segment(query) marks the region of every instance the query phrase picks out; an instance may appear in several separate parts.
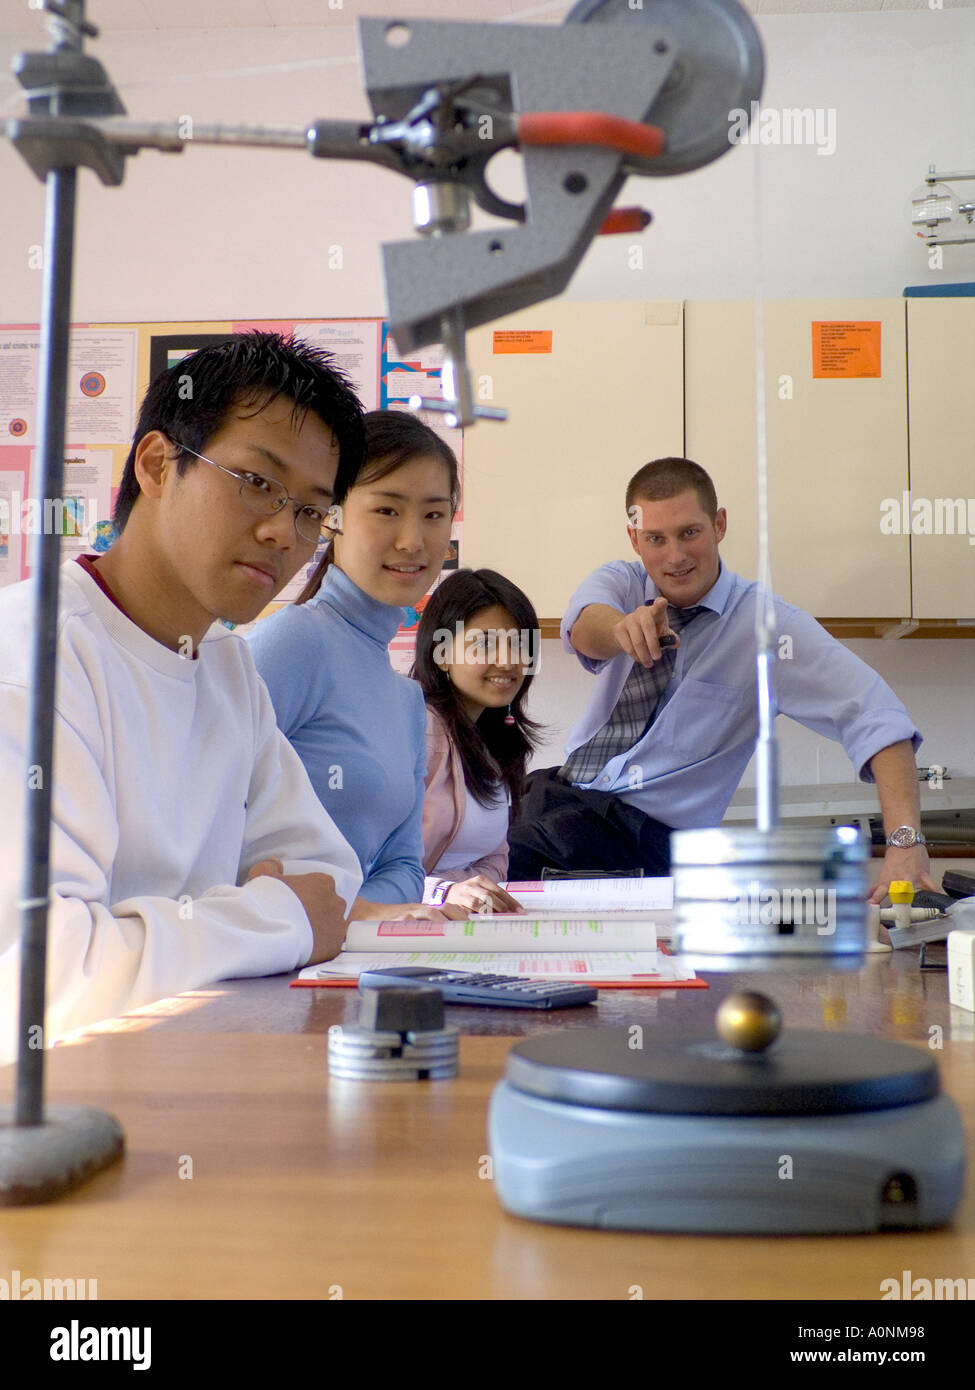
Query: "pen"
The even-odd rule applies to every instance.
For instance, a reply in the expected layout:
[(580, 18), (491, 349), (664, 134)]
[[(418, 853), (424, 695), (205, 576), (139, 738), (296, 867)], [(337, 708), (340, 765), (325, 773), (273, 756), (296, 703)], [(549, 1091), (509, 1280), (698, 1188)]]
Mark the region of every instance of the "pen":
[[(677, 645), (678, 639), (676, 634), (672, 632), (668, 632), (657, 637), (661, 648), (673, 647)], [(651, 606), (655, 600), (646, 600), (643, 606)]]

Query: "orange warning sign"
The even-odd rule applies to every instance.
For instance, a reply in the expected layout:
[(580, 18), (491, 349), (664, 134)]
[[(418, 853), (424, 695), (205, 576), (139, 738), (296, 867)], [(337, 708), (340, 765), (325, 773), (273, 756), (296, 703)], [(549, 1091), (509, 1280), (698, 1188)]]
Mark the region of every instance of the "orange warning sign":
[(552, 330), (536, 331), (496, 330), (493, 334), (493, 354), (534, 353), (552, 353)]
[(814, 322), (812, 324), (812, 358), (814, 378), (881, 378), (881, 323), (877, 321), (847, 322)]

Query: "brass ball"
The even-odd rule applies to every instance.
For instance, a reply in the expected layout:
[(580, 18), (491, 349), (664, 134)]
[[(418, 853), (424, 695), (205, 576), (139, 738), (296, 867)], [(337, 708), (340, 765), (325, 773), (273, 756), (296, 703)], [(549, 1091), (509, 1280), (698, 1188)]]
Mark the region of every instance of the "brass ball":
[(716, 1025), (719, 1035), (727, 1044), (745, 1052), (760, 1052), (772, 1044), (779, 1035), (782, 1025), (782, 1017), (775, 1003), (765, 995), (752, 991), (741, 991), (726, 998), (719, 1007), (716, 1016)]

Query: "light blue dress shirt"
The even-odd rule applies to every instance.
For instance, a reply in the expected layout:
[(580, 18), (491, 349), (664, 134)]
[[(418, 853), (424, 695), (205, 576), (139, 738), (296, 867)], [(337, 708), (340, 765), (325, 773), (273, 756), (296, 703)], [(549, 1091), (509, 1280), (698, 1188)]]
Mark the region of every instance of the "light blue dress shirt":
[[(710, 611), (698, 615), (682, 633), (672, 676), (650, 728), (631, 749), (609, 760), (587, 789), (612, 793), (676, 830), (719, 825), (754, 749), (758, 733), (755, 618), (761, 587), (721, 567), (717, 581), (699, 603)], [(779, 655), (773, 672), (777, 709), (815, 732), (840, 742), (863, 781), (873, 781), (869, 759), (889, 744), (910, 739), (916, 751), (922, 736), (889, 686), (868, 666), (825, 631), (810, 615), (777, 597), (774, 601)], [(601, 603), (629, 613), (660, 595), (640, 561), (612, 561), (588, 576), (571, 599), (561, 626), (564, 649), (573, 651), (568, 635), (584, 607)], [(566, 754), (588, 741), (609, 719), (633, 663), (625, 654), (599, 662), (576, 653), (585, 670), (596, 674), (596, 688), (580, 721), (567, 733)]]
[(403, 620), (403, 609), (378, 602), (361, 591), (336, 564), (329, 566), (318, 594), (304, 605), (290, 606), (263, 620), (248, 637), (257, 669), (268, 688), (279, 725), (303, 761), (315, 791), (360, 860), (364, 879), (361, 894), (370, 901), (394, 903), (420, 901), (424, 886), (422, 824), (426, 763), (426, 712), (421, 686), (391, 669), (388, 646)]

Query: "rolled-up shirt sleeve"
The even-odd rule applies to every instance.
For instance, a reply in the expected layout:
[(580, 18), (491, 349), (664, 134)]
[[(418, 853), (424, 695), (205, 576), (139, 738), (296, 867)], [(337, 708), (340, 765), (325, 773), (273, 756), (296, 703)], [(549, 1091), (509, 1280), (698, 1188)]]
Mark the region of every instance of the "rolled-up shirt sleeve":
[(590, 605), (598, 604), (616, 608), (624, 615), (632, 612), (645, 601), (649, 580), (641, 565), (616, 560), (602, 566), (587, 577), (574, 593), (565, 612), (560, 629), (564, 651), (576, 655), (584, 669), (591, 673), (597, 673), (605, 667), (612, 658), (601, 660), (591, 658), (579, 652), (571, 643), (570, 634), (582, 611)]
[(774, 669), (778, 710), (813, 731), (841, 743), (860, 779), (869, 783), (875, 780), (869, 765), (872, 757), (884, 748), (900, 741), (911, 741), (915, 754), (923, 739), (901, 700), (876, 672), (803, 611), (784, 604), (780, 621), (779, 658)]

